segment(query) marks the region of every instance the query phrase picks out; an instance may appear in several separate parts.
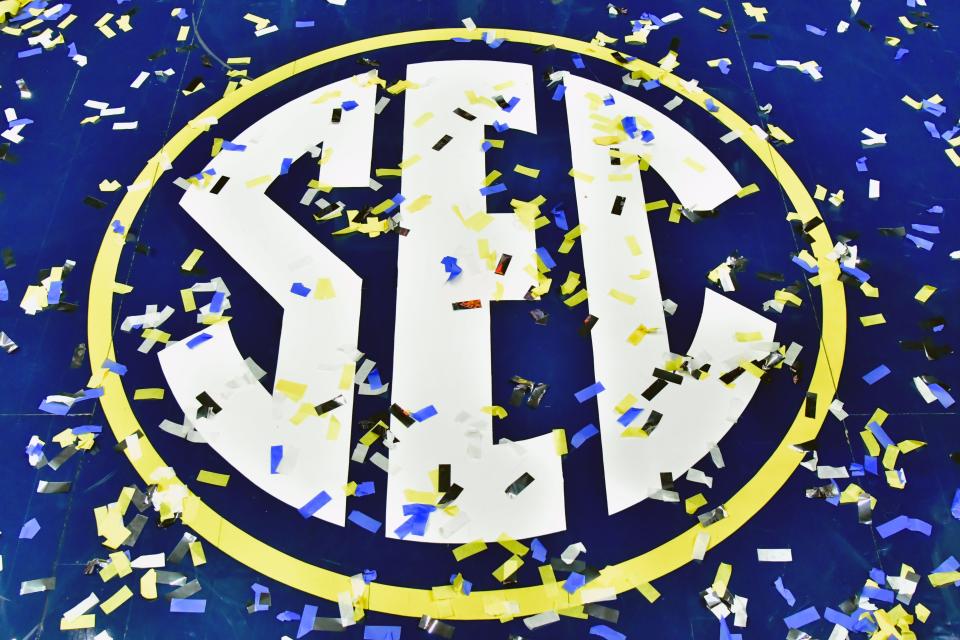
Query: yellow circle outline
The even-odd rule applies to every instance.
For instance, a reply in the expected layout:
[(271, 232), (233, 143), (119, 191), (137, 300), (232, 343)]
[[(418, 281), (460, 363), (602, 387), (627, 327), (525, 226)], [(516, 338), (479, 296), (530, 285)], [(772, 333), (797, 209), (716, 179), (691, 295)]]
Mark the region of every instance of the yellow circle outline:
[[(613, 587), (617, 594), (661, 577), (689, 562), (696, 536), (704, 530), (710, 534), (709, 547), (716, 546), (748, 521), (773, 497), (800, 463), (804, 454), (790, 446), (816, 437), (835, 392), (835, 382), (843, 363), (846, 333), (845, 297), (836, 261), (826, 258), (833, 245), (824, 223), (810, 231), (818, 264), (823, 317), (820, 345), (809, 391), (818, 395), (815, 418), (807, 418), (801, 408), (785, 436), (758, 472), (724, 505), (729, 516), (705, 529), (696, 525), (654, 549), (603, 570), (590, 587)], [(337, 601), (339, 592), (350, 591), (350, 577), (296, 559), (239, 529), (190, 492), (183, 513), (183, 522), (220, 550), (267, 577), (323, 599)], [(447, 619), (487, 619), (503, 617), (502, 602), (516, 602), (521, 616), (581, 605), (579, 593), (571, 596), (554, 584), (459, 594), (447, 599), (435, 600), (431, 591), (374, 582), (368, 586), (366, 609), (392, 614), (417, 617), (424, 614)], [(208, 107), (195, 119), (220, 118), (247, 99), (299, 73), (333, 61), (383, 48), (461, 38), (479, 40), (482, 33), (457, 27), (386, 34), (337, 46), (297, 59), (255, 79)], [(91, 276), (88, 322), (90, 361), (95, 374), (105, 358), (114, 359), (112, 328), (114, 283), (124, 241), (121, 235), (108, 230), (102, 241)], [(657, 78), (661, 84), (704, 109), (707, 92), (687, 89), (680, 78), (640, 59), (621, 64), (613, 50), (577, 40), (544, 33), (497, 28), (496, 35), (509, 41), (538, 46), (549, 46), (601, 60)], [(740, 117), (716, 99), (712, 101), (719, 109), (711, 114), (741, 138), (774, 175), (804, 223), (820, 214), (808, 192), (787, 162)], [(206, 129), (187, 124), (149, 161), (134, 182), (151, 186), (127, 192), (113, 217), (128, 229), (163, 169)], [(118, 442), (141, 429), (118, 376), (105, 377), (101, 405)], [(142, 455), (131, 463), (147, 483), (156, 469), (167, 466), (146, 436), (140, 438)]]

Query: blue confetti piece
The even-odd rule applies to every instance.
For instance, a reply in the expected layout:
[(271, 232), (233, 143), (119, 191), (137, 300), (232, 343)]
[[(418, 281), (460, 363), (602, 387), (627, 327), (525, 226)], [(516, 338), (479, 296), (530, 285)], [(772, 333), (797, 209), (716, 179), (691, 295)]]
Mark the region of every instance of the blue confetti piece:
[(884, 449), (888, 447), (892, 447), (894, 443), (892, 438), (888, 436), (886, 431), (884, 431), (879, 422), (872, 422), (872, 421), (867, 424), (867, 428), (873, 435)]
[(366, 625), (364, 631), (363, 640), (401, 640), (401, 626), (376, 626)]
[(861, 377), (867, 384), (872, 385), (874, 384), (891, 373), (891, 370), (885, 365), (881, 365)]
[(622, 633), (617, 631), (606, 625), (594, 625), (589, 630), (589, 634), (592, 635), (601, 637), (607, 640), (625, 640), (627, 636)]
[(865, 597), (872, 600), (876, 600), (893, 604), (895, 595), (894, 592), (888, 589), (878, 588), (867, 585), (862, 588), (861, 597)]
[(939, 226), (933, 225), (916, 224), (912, 224), (911, 226), (913, 230), (933, 235), (937, 235), (941, 232)]
[(625, 413), (618, 418), (618, 422), (624, 427), (628, 426), (643, 412), (642, 408), (633, 407), (628, 409)]
[(599, 381), (593, 384), (586, 387), (575, 393), (575, 397), (580, 404), (596, 396), (606, 389)]
[(121, 235), (125, 232), (125, 228), (119, 220), (113, 220), (111, 224), (111, 229), (116, 233)]
[(47, 300), (48, 304), (58, 304), (62, 293), (62, 281), (53, 281), (50, 286), (50, 288), (48, 291)]
[(230, 151), (234, 151), (241, 152), (246, 150), (246, 145), (232, 143), (234, 142), (224, 140), (221, 145), (221, 150)]
[(906, 234), (905, 238), (913, 242), (917, 248), (925, 250), (930, 251), (934, 245), (934, 243), (928, 240), (910, 234)]
[(873, 475), (878, 476), (878, 457), (874, 456), (864, 455), (864, 469)]
[(856, 160), (856, 167), (858, 172), (868, 172), (867, 163), (867, 157), (861, 157)]
[(563, 100), (565, 93), (565, 85), (561, 83), (556, 88), (552, 96), (552, 101), (559, 101)]
[(854, 277), (861, 282), (868, 282), (871, 276), (867, 273), (858, 268), (854, 267), (848, 267), (844, 265), (841, 265), (841, 271), (845, 273)]
[(480, 188), (480, 194), (483, 196), (487, 196), (503, 192), (507, 190), (506, 184), (498, 184)]
[(316, 618), (318, 607), (311, 605), (305, 605), (300, 618), (300, 622), (297, 633), (297, 637), (298, 639), (313, 631), (313, 629)]
[(417, 411), (410, 415), (414, 420), (418, 422), (422, 422), (438, 414), (438, 412), (434, 405), (429, 405)]
[(833, 624), (841, 626), (852, 632), (856, 625), (857, 621), (853, 616), (849, 616), (833, 609), (827, 607), (824, 612), (824, 619)]
[(565, 211), (558, 205), (551, 209), (551, 213), (554, 217), (554, 221), (557, 227), (562, 230), (566, 231), (570, 229), (569, 228), (566, 218)]
[(450, 256), (445, 256), (441, 261), (441, 263), (444, 267), (445, 272), (448, 273), (447, 282), (451, 281), (457, 277), (462, 273), (462, 269), (457, 262), (457, 258)]
[(407, 199), (401, 194), (399, 193), (391, 198), (391, 206), (384, 213), (389, 214), (397, 208)]
[(929, 537), (932, 532), (932, 525), (924, 521), (918, 519), (910, 518), (904, 515), (900, 515), (885, 523), (876, 526), (877, 534), (885, 539), (902, 531), (907, 530), (919, 533)]
[(187, 341), (187, 347), (192, 350), (207, 341), (212, 339), (212, 335), (208, 333), (204, 332), (194, 337)]
[(818, 36), (825, 36), (827, 32), (820, 28), (813, 25), (807, 24), (805, 26), (807, 32), (811, 33)]
[(655, 138), (653, 131), (649, 130), (643, 130), (641, 133), (641, 138), (642, 142), (647, 143), (652, 142)]
[(270, 449), (270, 474), (277, 474), (279, 467), (283, 458), (283, 445), (273, 445)]
[(357, 510), (353, 510), (348, 516), (348, 520), (372, 533), (376, 533), (382, 526), (381, 522)]
[(358, 484), (353, 495), (357, 497), (362, 497), (375, 494), (375, 485), (374, 481), (366, 481)]
[(639, 130), (636, 121), (636, 117), (632, 116), (628, 116), (621, 119), (621, 125), (623, 129), (628, 135), (631, 139), (636, 137)]
[(80, 435), (89, 433), (98, 434), (102, 433), (103, 426), (99, 425), (80, 425), (82, 426), (73, 427), (70, 432), (76, 435)]
[(492, 143), (486, 140), (482, 143), (481, 148), (483, 152), (489, 151), (493, 147)]
[(222, 311), (223, 307), (226, 297), (224, 292), (220, 291), (215, 291), (211, 299), (210, 306), (210, 313), (219, 313)]
[(600, 432), (594, 424), (588, 424), (576, 432), (571, 439), (571, 443), (574, 448), (578, 448), (584, 444), (588, 440)]
[(645, 82), (641, 85), (644, 90), (649, 91), (657, 88), (661, 86), (661, 84), (657, 79), (653, 79)]
[(169, 611), (173, 613), (194, 613), (201, 614), (205, 612), (207, 600), (172, 598), (170, 601), (170, 607)]
[(561, 587), (568, 593), (572, 594), (585, 585), (586, 581), (584, 575), (577, 572), (571, 572), (570, 574)]
[(315, 26), (315, 20), (296, 20), (295, 23), (295, 28), (311, 28)]
[(944, 389), (938, 384), (932, 383), (928, 385), (928, 389), (932, 392), (944, 408), (950, 408), (955, 402), (954, 398)]
[(43, 48), (37, 47), (35, 48), (29, 49), (21, 51), (17, 54), (18, 59), (22, 59), (42, 54)]
[(9, 289), (7, 284), (4, 280), (0, 280), (0, 302), (5, 302), (9, 300)]
[(285, 175), (288, 173), (294, 159), (286, 157), (282, 159), (280, 171), (280, 175)]
[(537, 255), (547, 269), (552, 269), (556, 267), (556, 263), (551, 256), (548, 250), (544, 247), (538, 247), (536, 250)]
[(284, 611), (276, 615), (276, 620), (283, 622), (287, 622), (300, 620), (301, 618), (300, 614), (290, 611)]
[(584, 69), (586, 66), (583, 61), (581, 54), (574, 54), (571, 56), (574, 67), (578, 69)]
[(348, 100), (341, 103), (341, 107), (346, 111), (350, 111), (354, 109), (358, 106), (357, 102), (352, 100)]
[[(535, 537), (531, 542), (531, 554), (534, 559), (542, 563), (546, 561), (547, 555), (547, 548)], [(960, 520), (960, 515), (955, 516)], [(960, 490), (958, 490), (958, 495), (960, 495)]]
[(376, 580), (378, 575), (376, 570), (370, 569), (364, 569), (362, 572), (362, 576), (365, 583), (369, 584)]
[(723, 75), (728, 75), (730, 71), (730, 63), (725, 59), (721, 59), (718, 63), (718, 68)]
[(19, 539), (33, 539), (36, 534), (38, 533), (41, 528), (36, 518), (33, 518), (26, 522), (22, 527), (19, 534)]
[(774, 582), (774, 586), (790, 607), (794, 606), (796, 601), (795, 597), (792, 593), (783, 583), (782, 577), (778, 577)]
[(707, 98), (705, 101), (705, 106), (708, 111), (714, 113), (719, 111), (719, 107), (712, 98)]
[(775, 70), (777, 68), (773, 65), (768, 65), (758, 61), (754, 61), (752, 65), (753, 69), (761, 71), (768, 72)]
[(814, 274), (818, 273), (819, 269), (817, 265), (812, 266), (797, 256), (792, 256), (792, 262), (803, 268), (806, 272)]
[(127, 373), (128, 368), (124, 365), (115, 362), (109, 359), (105, 359), (102, 365), (101, 364), (102, 368), (106, 369), (120, 376), (121, 376)]
[(784, 622), (789, 629), (798, 629), (817, 620), (819, 620), (821, 617), (816, 608), (812, 606), (808, 608), (791, 615), (784, 618)]
[(929, 121), (924, 121), (923, 123), (926, 129), (934, 139), (940, 139), (941, 135), (938, 129), (935, 124)]
[(290, 291), (294, 294), (302, 297), (306, 297), (311, 293), (311, 289), (299, 282), (296, 282), (292, 284)]
[(376, 391), (383, 387), (381, 377), (377, 368), (373, 368), (368, 375), (368, 383), (372, 391)]
[(326, 491), (322, 491), (314, 497), (298, 510), (301, 516), (306, 519), (312, 516), (324, 506), (331, 501), (331, 498)]
[(502, 110), (506, 112), (511, 112), (520, 101), (520, 98), (513, 96), (508, 102), (506, 106), (502, 107)]
[(509, 123), (502, 123), (498, 121), (494, 121), (493, 126), (496, 131), (501, 133), (506, 131), (510, 129)]
[(905, 48), (898, 48), (894, 58), (895, 61), (899, 61), (911, 51)]

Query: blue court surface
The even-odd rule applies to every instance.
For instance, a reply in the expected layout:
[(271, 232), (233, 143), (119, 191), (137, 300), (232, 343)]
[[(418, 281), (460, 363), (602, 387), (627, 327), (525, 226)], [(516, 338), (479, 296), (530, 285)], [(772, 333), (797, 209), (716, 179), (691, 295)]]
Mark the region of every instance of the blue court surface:
[[(960, 638), (960, 427), (956, 403), (960, 373), (953, 344), (960, 319), (960, 120), (960, 6), (950, 0), (768, 0), (753, 4), (727, 1), (471, 0), (106, 1), (0, 0), (0, 130), (0, 332), (0, 637), (93, 639), (334, 637), (375, 639), (606, 638), (611, 639)], [(159, 367), (160, 349), (201, 329), (180, 291), (218, 277), (229, 287), (229, 324), (240, 351), (264, 369), (263, 387), (274, 389), (283, 309), (179, 204), (184, 184), (249, 125), (300, 95), (375, 68), (390, 102), (377, 116), (371, 171), (402, 163), (406, 89), (396, 87), (411, 63), (488, 59), (532, 66), (538, 135), (489, 127), (484, 134), (505, 143), (485, 152), (486, 171), (499, 171), (507, 190), (488, 193), (487, 211), (511, 212), (511, 201), (545, 198), (535, 244), (547, 248), (552, 289), (538, 298), (490, 304), (492, 402), (508, 414), (494, 421), (493, 437), (519, 441), (564, 429), (565, 530), (455, 559), (455, 545), (385, 537), (387, 473), (368, 459), (349, 463), (349, 479), (366, 489), (347, 498), (347, 510), (362, 513), (343, 527), (303, 515), (265, 491), (210, 447), (159, 428), (185, 418)], [(663, 478), (673, 500), (650, 499), (608, 516), (600, 437), (574, 438), (586, 425), (600, 425), (597, 402), (574, 395), (597, 381), (590, 338), (583, 329), (588, 304), (573, 305), (559, 289), (569, 272), (585, 273), (579, 240), (568, 253), (557, 250), (579, 222), (565, 107), (555, 76), (559, 70), (589, 79), (648, 103), (697, 137), (747, 189), (707, 214), (680, 211), (674, 191), (652, 168), (641, 173), (662, 298), (677, 304), (667, 321), (671, 352), (684, 355), (698, 327), (705, 286), (776, 322), (776, 342), (804, 346), (792, 364), (746, 368), (762, 376), (754, 398), (718, 444), (723, 467), (709, 454), (694, 465), (711, 479)], [(306, 154), (275, 169), (265, 194), (363, 279), (358, 349), (375, 361), (381, 382), (393, 381), (400, 232), (342, 234), (346, 217), (318, 220), (320, 209), (300, 203), (317, 161)], [(741, 116), (794, 171), (818, 212), (814, 219), (795, 216), (791, 188), (718, 119), (716, 103)], [(386, 39), (251, 91), (271, 70), (319, 51), (376, 36), (444, 27), (459, 31), (394, 47)], [(142, 170), (181, 129), (196, 137), (156, 179), (129, 225), (121, 222), (121, 201), (138, 193)], [(717, 102), (663, 107), (677, 94), (653, 77), (626, 84), (634, 57), (689, 81)], [(351, 423), (340, 426), (352, 449), (378, 421), (390, 424), (390, 392), (355, 396)], [(382, 189), (336, 188), (318, 195), (354, 210), (376, 207), (402, 190), (398, 176), (378, 174)], [(100, 316), (90, 289), (101, 242), (123, 244), (116, 273), (96, 286), (113, 291), (112, 317)], [(764, 463), (777, 455), (797, 466), (780, 488), (760, 486), (751, 500), (733, 495), (770, 480)], [(512, 405), (513, 376), (548, 385), (538, 407)], [(142, 478), (129, 459), (155, 452), (180, 480)], [(522, 42), (519, 30), (575, 39), (598, 55)], [(121, 327), (151, 306), (174, 312), (153, 334)], [(233, 91), (246, 97), (212, 123), (196, 122), (200, 113)], [(181, 489), (218, 516), (199, 520), (169, 496)], [(133, 414), (112, 418), (103, 411), (117, 390), (128, 394)], [(726, 261), (735, 265), (731, 292), (706, 276)], [(700, 560), (688, 542), (704, 531), (715, 540)], [(524, 563), (510, 576), (493, 574), (515, 553)], [(810, 239), (826, 229), (831, 243), (814, 257)], [(571, 564), (560, 555), (578, 541), (587, 549)], [(379, 214), (403, 227), (408, 208)], [(805, 425), (812, 438), (788, 439), (793, 423)], [(515, 594), (525, 587), (554, 593), (550, 599)], [(517, 164), (540, 169), (535, 180), (514, 172)], [(113, 349), (106, 373), (97, 341)], [(616, 567), (636, 557), (634, 580)], [(204, 252), (194, 265), (181, 266), (195, 248)], [(443, 413), (409, 428), (443, 424)], [(349, 576), (364, 576), (351, 597)], [(391, 452), (375, 438), (369, 452)], [(237, 543), (236, 528), (256, 544)], [(515, 477), (491, 477), (506, 487)]]

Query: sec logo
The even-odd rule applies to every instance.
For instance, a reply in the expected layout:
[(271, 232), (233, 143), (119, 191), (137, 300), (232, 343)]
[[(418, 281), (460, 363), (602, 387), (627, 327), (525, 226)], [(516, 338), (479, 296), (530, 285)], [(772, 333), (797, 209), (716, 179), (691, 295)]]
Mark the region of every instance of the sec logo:
[[(526, 63), (458, 59), (410, 63), (402, 81), (387, 85), (374, 71), (348, 76), (307, 92), (264, 115), (232, 139), (215, 141), (212, 161), (177, 183), (183, 190), (179, 205), (283, 310), (278, 349), (271, 392), (260, 381), (264, 372), (245, 358), (228, 320), (231, 292), (220, 278), (182, 290), (182, 304), (203, 326), (157, 352), (162, 374), (186, 420), (181, 435), (206, 443), (249, 482), (307, 517), (342, 527), (348, 522), (396, 540), (457, 545), (465, 554), (497, 541), (511, 553), (492, 575), (509, 585), (529, 549), (518, 541), (563, 531), (568, 528), (563, 457), (598, 432), (602, 453), (606, 512), (615, 515), (647, 499), (680, 501), (672, 483), (715, 449), (752, 400), (766, 369), (792, 363), (800, 349), (775, 342), (777, 323), (712, 288), (704, 288), (702, 312), (692, 342), (672, 354), (666, 324), (675, 307), (661, 295), (659, 271), (670, 259), (655, 254), (647, 213), (668, 205), (645, 198), (642, 177), (648, 169), (662, 177), (679, 201), (670, 215), (696, 218), (750, 191), (688, 129), (633, 96), (567, 72), (548, 75), (552, 100), (564, 105), (577, 222), (568, 226), (563, 207), (542, 196), (508, 201), (512, 213), (488, 210), (488, 201), (508, 191), (501, 171), (486, 171), (486, 154), (503, 144), (486, 131), (538, 133), (534, 71)], [(729, 500), (700, 514), (698, 523), (665, 543), (605, 568), (582, 589), (560, 589), (556, 581), (515, 589), (445, 593), (359, 580), (295, 557), (235, 525), (186, 488), (142, 429), (118, 376), (102, 376), (102, 404), (113, 431), (142, 479), (158, 488), (161, 517), (177, 517), (218, 548), (268, 577), (339, 604), (403, 615), (458, 619), (501, 618), (569, 608), (643, 585), (702, 555), (738, 529), (772, 497), (804, 457), (801, 444), (815, 439), (832, 398), (844, 355), (844, 296), (832, 242), (810, 196), (785, 161), (758, 131), (700, 88), (673, 75), (669, 58), (656, 66), (602, 46), (535, 32), (498, 30), (495, 37), (535, 47), (552, 47), (623, 68), (632, 80), (653, 81), (707, 111), (752, 150), (780, 184), (812, 245), (799, 259), (818, 274), (824, 327), (814, 367), (802, 406), (771, 456)], [(494, 437), (495, 422), (515, 410), (535, 409), (553, 392), (545, 382), (514, 375), (509, 403), (496, 404), (492, 368), (498, 337), (491, 329), (491, 308), (513, 300), (540, 322), (548, 320), (536, 302), (559, 294), (565, 308), (586, 317), (581, 330), (592, 348), (592, 373), (577, 373), (576, 403), (596, 404), (597, 420), (568, 437), (560, 425), (532, 438)], [(89, 329), (91, 363), (113, 359), (114, 286), (125, 235), (152, 188), (189, 144), (227, 114), (270, 87), (322, 65), (392, 47), (486, 37), (476, 30), (440, 29), (380, 36), (315, 53), (246, 83), (198, 115), (152, 158), (125, 197), (101, 245), (91, 283)], [(342, 220), (341, 234), (398, 235), (391, 380), (385, 380), (373, 358), (361, 353), (361, 309), (369, 304), (368, 282), (266, 194), (270, 186), (304, 157), (316, 168), (300, 203), (315, 207), (315, 220)], [(348, 506), (348, 499), (368, 490), (351, 479), (350, 462), (376, 465), (386, 474), (385, 523)], [(379, 178), (399, 177), (399, 188), (367, 207), (353, 208), (325, 197), (334, 189), (370, 187), (372, 169)], [(373, 141), (384, 136), (400, 137), (401, 159), (396, 168), (377, 169)], [(385, 97), (404, 101), (401, 130), (379, 130)], [(367, 421), (354, 410), (365, 396), (385, 401), (390, 413)], [(722, 263), (707, 275), (724, 293), (733, 289), (733, 261)], [(582, 272), (561, 272), (556, 261), (577, 246), (582, 253)], [(555, 248), (538, 242), (538, 230), (551, 222), (566, 232)], [(511, 170), (518, 179), (537, 180), (538, 168), (517, 163)], [(125, 328), (155, 328), (156, 309)], [(769, 303), (776, 308), (790, 299), (787, 292)]]

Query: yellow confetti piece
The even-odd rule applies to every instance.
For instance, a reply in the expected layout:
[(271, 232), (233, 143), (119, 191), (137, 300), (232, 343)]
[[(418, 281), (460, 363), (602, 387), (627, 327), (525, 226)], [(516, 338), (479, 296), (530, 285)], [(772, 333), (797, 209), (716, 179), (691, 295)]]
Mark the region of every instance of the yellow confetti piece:
[(692, 158), (686, 156), (682, 162), (698, 173), (702, 173), (706, 170), (705, 167)]
[(707, 501), (701, 492), (695, 495), (690, 497), (685, 500), (685, 512), (690, 515), (694, 514), (698, 509), (706, 505)]
[(521, 557), (525, 556), (529, 551), (528, 547), (510, 537), (505, 533), (501, 533), (497, 539), (498, 544), (515, 555)]
[(946, 154), (951, 161), (956, 167), (960, 167), (960, 156), (955, 149), (951, 148), (944, 150)]
[(274, 388), (276, 392), (280, 392), (294, 402), (300, 401), (303, 397), (307, 388), (306, 384), (296, 382), (284, 379), (278, 379), (275, 383)]
[(270, 182), (273, 178), (267, 174), (262, 176), (256, 177), (245, 182), (246, 188), (253, 188), (259, 185), (264, 184)]
[(190, 29), (190, 25), (184, 25), (179, 28), (178, 34), (176, 38), (178, 42), (182, 42), (186, 41), (189, 35)]
[(60, 630), (64, 631), (90, 629), (94, 628), (96, 624), (96, 618), (95, 614), (85, 614), (76, 617), (69, 621), (64, 618), (60, 618)]
[(184, 289), (180, 291), (183, 307), (185, 312), (191, 312), (196, 310), (197, 308), (192, 289)]
[(634, 406), (638, 398), (633, 394), (627, 393), (624, 397), (613, 409), (620, 414), (626, 413), (628, 410)]
[(196, 567), (206, 564), (206, 559), (204, 550), (200, 540), (194, 540), (188, 545), (193, 565)]
[(514, 172), (535, 179), (539, 177), (540, 171), (539, 169), (531, 168), (520, 164), (516, 164), (514, 168)]
[(317, 281), (313, 294), (314, 299), (325, 300), (334, 298), (336, 294), (335, 293), (332, 280), (328, 278), (319, 278)]
[(568, 454), (568, 448), (565, 429), (561, 428), (557, 428), (552, 430), (554, 441), (555, 451), (558, 456), (562, 456)]
[(181, 265), (181, 270), (189, 272), (195, 267), (200, 258), (204, 252), (199, 249), (193, 249), (192, 251), (184, 261)]
[(864, 429), (860, 434), (869, 455), (875, 457), (879, 455), (880, 451), (880, 445), (871, 431)]
[(162, 388), (141, 388), (135, 390), (134, 396), (134, 400), (163, 400), (166, 391)]
[(492, 572), (492, 574), (499, 582), (503, 583), (517, 571), (525, 563), (522, 559), (516, 556), (512, 556), (502, 564), (502, 565)]
[(565, 300), (564, 299), (564, 304), (569, 307), (576, 306), (587, 300), (588, 296), (587, 289), (582, 289)]
[(421, 210), (430, 204), (432, 199), (432, 195), (424, 194), (415, 199), (410, 204), (406, 206), (405, 210), (410, 213), (413, 213)]
[(560, 288), (562, 295), (568, 295), (574, 291), (580, 285), (581, 277), (579, 273), (571, 271), (569, 271), (565, 281)]
[(493, 170), (489, 172), (481, 183), (483, 187), (489, 186), (500, 177), (503, 176), (501, 172), (497, 170)]
[(587, 183), (592, 183), (596, 179), (592, 175), (579, 171), (575, 169), (570, 169), (568, 175), (576, 180), (581, 180)]
[(924, 285), (917, 293), (914, 298), (921, 303), (925, 303), (937, 290), (937, 288), (931, 285)]
[(471, 542), (465, 543), (453, 549), (452, 552), (455, 558), (459, 562), (466, 558), (470, 557), (487, 549), (486, 543), (482, 540), (476, 540)]
[(108, 615), (118, 608), (133, 596), (133, 593), (128, 586), (124, 585), (115, 593), (99, 605), (103, 612)]
[(197, 481), (214, 486), (226, 487), (231, 477), (227, 474), (218, 473), (205, 470), (200, 470), (197, 477)]
[(928, 578), (932, 586), (938, 588), (947, 585), (949, 585), (960, 580), (960, 571), (950, 571), (946, 572), (942, 572), (929, 574)]
[(712, 19), (717, 20), (721, 18), (722, 14), (718, 12), (705, 7), (700, 7), (698, 11), (701, 14)]
[(490, 406), (481, 407), (481, 411), (486, 414), (502, 419), (506, 418), (508, 414), (506, 410), (501, 406), (495, 405)]
[(133, 287), (130, 285), (124, 283), (114, 282), (112, 289), (113, 293), (120, 294), (125, 294), (129, 293), (133, 291)]
[(638, 346), (645, 336), (651, 333), (659, 331), (655, 328), (649, 328), (642, 324), (641, 324), (628, 336), (627, 341), (634, 346)]
[(718, 567), (712, 587), (716, 593), (721, 594), (726, 592), (732, 572), (732, 565), (725, 563), (721, 563)]
[(646, 598), (649, 603), (653, 603), (660, 598), (661, 595), (659, 591), (648, 582), (643, 582), (635, 585), (635, 588)]
[(736, 332), (735, 337), (738, 342), (755, 342), (763, 340), (762, 332)]
[(916, 617), (921, 623), (925, 623), (931, 613), (929, 609), (921, 603), (917, 603), (915, 607), (915, 613)]
[(669, 207), (669, 203), (665, 200), (652, 201), (654, 202), (647, 203), (645, 207), (647, 212), (652, 212), (657, 210), (664, 209)]
[(105, 192), (113, 192), (117, 190), (121, 187), (121, 183), (115, 180), (104, 180), (98, 184), (100, 191)]
[(625, 238), (625, 240), (630, 251), (633, 256), (637, 256), (641, 255), (642, 251), (639, 243), (635, 236), (630, 235)]
[(813, 197), (816, 200), (822, 201), (825, 200), (828, 190), (824, 186), (817, 184), (815, 190)]
[(906, 454), (918, 449), (926, 446), (928, 444), (922, 441), (916, 440), (905, 440), (897, 443), (897, 447), (901, 452), (902, 454)]
[(762, 7), (756, 7), (749, 3), (742, 3), (742, 6), (747, 16), (755, 19), (759, 23), (765, 22), (766, 20), (767, 9)]
[(867, 327), (884, 324), (886, 323), (885, 317), (881, 314), (871, 314), (873, 315), (863, 316), (859, 317), (862, 326)]
[(151, 568), (140, 578), (140, 595), (145, 599), (149, 600), (156, 599), (158, 596), (157, 591), (156, 570)]
[(608, 292), (610, 296), (617, 300), (631, 305), (636, 302), (636, 297), (616, 289), (612, 289)]
[(867, 281), (860, 284), (860, 288), (864, 295), (869, 298), (879, 298), (879, 290), (876, 286), (870, 285)]
[(742, 198), (757, 192), (759, 191), (759, 187), (756, 183), (752, 183), (745, 186), (739, 190), (736, 194), (738, 198)]

